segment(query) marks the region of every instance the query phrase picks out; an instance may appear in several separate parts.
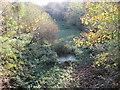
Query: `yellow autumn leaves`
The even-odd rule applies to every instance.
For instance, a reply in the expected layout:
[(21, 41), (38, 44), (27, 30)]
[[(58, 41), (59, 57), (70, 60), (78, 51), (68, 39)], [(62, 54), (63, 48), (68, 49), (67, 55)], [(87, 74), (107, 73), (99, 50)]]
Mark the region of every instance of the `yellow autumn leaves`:
[[(114, 20), (114, 18), (110, 16), (111, 13), (113, 17), (115, 13), (116, 10), (117, 12), (117, 9), (115, 5), (110, 5), (107, 3), (94, 4), (89, 2), (87, 3), (86, 4), (86, 8), (88, 8), (88, 12), (83, 16), (80, 18), (82, 22), (84, 25), (88, 25), (88, 28), (90, 32), (86, 34), (84, 34), (84, 37), (88, 38), (86, 39), (88, 40), (84, 42), (91, 47), (95, 45), (97, 44), (95, 43), (103, 43), (107, 40), (110, 40), (111, 38), (110, 34), (110, 30), (106, 30), (111, 26), (108, 26), (114, 23), (112, 23)], [(97, 30), (93, 29), (95, 28), (99, 29)], [(81, 42), (79, 43), (80, 45), (77, 46), (80, 46), (81, 45)], [(76, 41), (77, 43), (79, 42), (77, 41)], [(106, 8), (105, 6), (106, 4)], [(93, 7), (95, 8), (92, 8)]]
[(79, 39), (73, 38), (73, 42), (74, 41), (78, 44), (75, 46), (79, 47), (83, 46), (82, 47), (87, 45), (91, 48), (95, 46), (93, 45), (97, 45), (97, 43), (103, 43), (107, 40), (110, 40), (111, 38), (112, 37), (105, 34), (108, 32), (100, 30), (96, 31), (96, 33), (92, 32), (92, 29), (91, 32), (87, 33), (81, 33), (82, 36), (87, 38), (87, 40), (83, 39)]
[(89, 24), (88, 21), (85, 20), (85, 18), (80, 18), (82, 22), (84, 25), (88, 25)]

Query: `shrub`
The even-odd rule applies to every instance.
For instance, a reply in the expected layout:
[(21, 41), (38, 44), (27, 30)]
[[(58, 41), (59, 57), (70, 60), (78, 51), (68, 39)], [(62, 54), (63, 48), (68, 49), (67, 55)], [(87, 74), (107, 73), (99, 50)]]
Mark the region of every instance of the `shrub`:
[(66, 56), (70, 54), (74, 54), (74, 48), (70, 47), (66, 45), (59, 44), (55, 44), (57, 45), (54, 45), (54, 49), (58, 56)]
[(53, 22), (48, 20), (48, 21), (44, 23), (42, 22), (44, 24), (41, 24), (40, 28), (35, 31), (33, 37), (35, 42), (36, 41), (38, 42), (42, 40), (47, 40), (48, 42), (53, 43), (57, 38), (57, 34), (58, 30), (57, 25)]

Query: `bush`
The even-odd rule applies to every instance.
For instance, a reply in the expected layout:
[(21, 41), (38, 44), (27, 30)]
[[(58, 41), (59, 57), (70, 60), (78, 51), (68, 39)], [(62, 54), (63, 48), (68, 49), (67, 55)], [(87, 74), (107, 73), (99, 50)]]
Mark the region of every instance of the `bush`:
[(46, 40), (51, 43), (52, 43), (56, 40), (58, 36), (57, 35), (58, 29), (57, 25), (53, 22), (48, 20), (48, 21), (44, 23), (42, 22), (40, 22), (44, 24), (41, 24), (40, 28), (35, 31), (33, 37), (35, 42), (38, 42), (42, 40)]
[(54, 49), (58, 56), (66, 56), (72, 54), (74, 54), (74, 49), (72, 47), (65, 45), (60, 44), (56, 44), (55, 46), (54, 44)]
[(10, 84), (12, 87), (19, 88), (31, 88), (29, 89), (38, 88), (60, 88), (66, 87), (70, 84), (70, 80), (72, 80), (70, 73), (73, 71), (69, 69), (70, 68), (66, 69), (62, 68), (60, 64), (56, 61), (57, 57), (56, 51), (55, 53), (52, 49), (52, 48), (51, 44), (46, 43), (48, 42), (42, 41), (42, 42), (38, 44), (39, 43), (34, 43), (29, 45), (29, 47), (26, 47), (26, 49), (23, 53), (22, 57), (19, 59), (24, 62), (23, 66), (24, 70), (14, 75), (10, 80)]

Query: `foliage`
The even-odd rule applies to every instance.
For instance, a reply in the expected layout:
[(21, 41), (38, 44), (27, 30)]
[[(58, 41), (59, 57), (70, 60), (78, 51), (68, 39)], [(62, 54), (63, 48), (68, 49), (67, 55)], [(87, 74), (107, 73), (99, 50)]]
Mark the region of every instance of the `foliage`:
[[(51, 66), (47, 67), (49, 66), (46, 66), (41, 68), (39, 67), (40, 72), (24, 73), (26, 74), (22, 73), (18, 74), (19, 75), (12, 78), (11, 77), (11, 81), (10, 79), (11, 86), (16, 87), (20, 88), (19, 87), (34, 89), (32, 88), (55, 88), (66, 87), (68, 84), (71, 78), (70, 74), (69, 76), (70, 71), (68, 70), (64, 70), (60, 68), (57, 66), (49, 67)], [(34, 69), (36, 70), (35, 67)]]
[[(46, 12), (50, 14), (52, 18), (53, 18), (57, 21), (64, 21), (68, 23), (68, 24), (76, 27), (81, 30), (84, 29), (83, 24), (82, 24), (80, 19), (78, 18), (84, 14), (84, 9), (82, 9), (80, 8), (84, 6), (84, 4), (83, 3), (73, 2), (66, 2), (60, 3), (50, 2), (52, 3), (48, 3), (46, 7)], [(66, 28), (69, 28), (69, 26), (66, 26)]]
[(74, 50), (75, 52), (74, 48), (70, 47), (69, 45), (57, 44), (55, 45), (54, 45), (53, 49), (54, 49), (58, 56), (64, 56), (72, 54), (74, 54)]
[[(93, 50), (97, 50), (97, 54), (98, 53), (96, 56), (92, 56), (97, 60), (94, 63), (94, 67), (96, 67), (98, 71), (101, 68), (107, 70), (108, 73), (109, 71), (109, 76), (111, 79), (114, 72), (115, 74), (117, 70), (118, 73), (118, 63), (120, 59), (119, 54), (119, 43), (118, 36), (119, 32), (118, 27), (119, 29), (118, 18), (118, 11), (119, 3), (105, 2), (97, 3), (87, 2), (86, 5), (87, 10), (88, 10), (86, 14), (80, 18), (82, 21), (86, 26), (88, 30), (88, 33), (81, 33), (81, 35), (82, 37), (78, 39), (73, 39), (76, 43), (78, 47), (87, 48), (89, 48)], [(109, 80), (108, 81), (109, 83)]]
[[(86, 8), (88, 8), (88, 12), (82, 17), (81, 18), (82, 22), (86, 25), (87, 25), (89, 33), (82, 33), (82, 36), (86, 38), (86, 40), (82, 39), (83, 40), (79, 40), (78, 44), (83, 45), (85, 46), (87, 43), (87, 45), (91, 47), (94, 46), (98, 46), (94, 44), (104, 43), (107, 40), (113, 39), (114, 37), (114, 33), (117, 32), (117, 26), (115, 25), (119, 24), (117, 22), (117, 14), (118, 16), (117, 8), (116, 4), (110, 3), (86, 3)], [(109, 8), (113, 8), (112, 10), (108, 10)], [(95, 7), (93, 10), (92, 7)], [(106, 6), (106, 7), (104, 6), (105, 4)], [(85, 43), (85, 45), (83, 44)]]
[[(82, 4), (73, 2), (60, 4), (58, 3), (52, 3), (46, 6), (46, 11), (41, 7), (28, 2), (8, 2), (0, 1), (1, 6), (0, 19), (0, 64), (4, 65), (5, 75), (10, 76), (10, 84), (12, 88), (31, 88), (29, 89), (38, 88), (52, 88), (85, 87), (96, 87), (98, 86), (103, 87), (112, 85), (116, 87), (120, 81), (117, 80), (119, 76), (119, 59), (120, 61), (119, 52), (119, 47), (120, 47), (118, 38), (119, 34), (118, 28), (120, 27), (118, 23), (119, 20), (118, 15), (118, 8), (120, 8), (118, 3), (111, 3), (105, 2), (101, 3), (95, 2), (97, 3), (87, 2)], [(61, 44), (57, 44), (54, 42), (57, 38), (58, 26), (54, 23), (57, 23), (49, 16), (51, 15), (55, 19), (62, 19), (62, 21), (66, 21), (70, 25), (72, 24), (80, 27), (80, 29), (83, 25), (86, 27), (86, 31), (85, 31), (79, 35), (81, 36), (73, 38), (76, 43), (77, 48), (71, 45), (72, 41), (68, 41), (66, 45)], [(73, 61), (59, 62), (57, 60), (58, 56), (73, 54), (77, 60), (72, 62)], [(95, 60), (92, 65), (86, 65), (85, 69), (81, 66), (83, 63), (76, 61), (78, 60), (85, 61), (90, 61)], [(93, 85), (94, 80), (96, 85)], [(70, 30), (68, 27), (66, 29)], [(98, 81), (95, 80), (99, 79)]]
[[(23, 71), (24, 70), (22, 66), (23, 64), (24, 66), (24, 61), (19, 59), (23, 56), (22, 53), (25, 49), (26, 51), (25, 46), (28, 45), (33, 39), (34, 38), (38, 38), (36, 40), (34, 39), (35, 43), (36, 41), (44, 40), (39, 38), (44, 37), (48, 37), (47, 40), (52, 42), (56, 37), (57, 28), (55, 24), (47, 13), (43, 12), (45, 11), (41, 9), (41, 8), (34, 5), (30, 3), (14, 2), (12, 3), (8, 2), (1, 2), (2, 4), (6, 4), (6, 6), (5, 7), (1, 7), (2, 9), (1, 15), (0, 18), (1, 22), (0, 23), (1, 24), (0, 31), (0, 55), (2, 62), (3, 66), (4, 64), (6, 75), (7, 75), (11, 76), (15, 74)], [(35, 36), (36, 33), (38, 33), (38, 32), (45, 35), (43, 36)], [(37, 29), (41, 27), (42, 27), (41, 30)], [(33, 12), (34, 14), (34, 15), (32, 14)], [(50, 27), (51, 26), (53, 27)]]
[[(79, 29), (83, 30), (84, 29), (80, 19), (79, 18), (84, 15), (85, 12), (85, 8), (82, 8), (82, 7), (84, 7), (84, 3), (72, 2), (67, 6), (67, 11), (65, 12), (65, 19), (66, 19), (67, 23), (71, 24), (71, 25), (77, 26)], [(82, 9), (81, 9), (82, 8)]]
[[(72, 80), (71, 74), (73, 71), (73, 67), (75, 66), (71, 66), (71, 63), (69, 67), (66, 67), (66, 65), (62, 66), (64, 64), (57, 62), (57, 53), (52, 50), (53, 46), (45, 41), (43, 43), (43, 41), (39, 43), (40, 44), (36, 43), (30, 44), (28, 48), (27, 46), (26, 49), (22, 54), (23, 54), (21, 58), (20, 56), (20, 60), (21, 60), (25, 63), (21, 66), (25, 69), (24, 70), (14, 75), (10, 80), (10, 85), (13, 87), (20, 88), (18, 87), (28, 88), (32, 89), (33, 88), (65, 88), (71, 85), (70, 81)], [(64, 68), (65, 67), (67, 68)]]
[(65, 12), (67, 11), (67, 7), (69, 4), (69, 2), (58, 3), (56, 2), (51, 2), (47, 4), (45, 8), (46, 8), (46, 12), (50, 14), (52, 18), (54, 18), (56, 20), (60, 21), (64, 21), (65, 19)]
[[(39, 42), (40, 40), (46, 40), (49, 41), (50, 43), (53, 43), (57, 39), (58, 36), (57, 36), (57, 33), (58, 33), (58, 28), (57, 25), (53, 22), (49, 18), (47, 14), (45, 14), (47, 17), (44, 17), (49, 19), (45, 21), (42, 21), (39, 23), (40, 27), (34, 32), (34, 34), (33, 34), (33, 39), (32, 39), (33, 41), (32, 42), (36, 42), (36, 41)], [(50, 20), (50, 21), (49, 20)]]
[[(33, 88), (54, 87), (59, 87), (64, 85), (68, 83), (70, 78), (71, 78), (69, 74), (65, 71), (62, 71), (62, 69), (55, 65), (59, 62), (56, 61), (57, 57), (57, 53), (52, 50), (52, 45), (47, 42), (52, 42), (56, 39), (57, 29), (57, 27), (49, 15), (39, 8), (34, 5), (30, 3), (22, 3), (14, 2), (12, 3), (8, 3), (10, 4), (9, 8), (6, 8), (3, 12), (1, 17), (2, 23), (1, 33), (0, 40), (0, 51), (2, 63), (5, 68), (5, 75), (10, 76), (10, 83), (11, 87), (15, 87), (15, 88), (19, 87), (30, 88), (35, 87)], [(33, 16), (32, 12), (33, 13), (35, 14)], [(43, 41), (43, 40), (47, 40), (48, 41)], [(69, 78), (64, 78), (64, 77), (68, 77)], [(50, 76), (52, 75), (53, 77)]]

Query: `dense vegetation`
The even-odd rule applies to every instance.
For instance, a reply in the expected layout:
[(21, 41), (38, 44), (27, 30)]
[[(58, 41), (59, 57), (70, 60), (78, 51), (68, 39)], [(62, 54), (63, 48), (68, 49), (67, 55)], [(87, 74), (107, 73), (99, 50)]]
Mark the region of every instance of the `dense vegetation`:
[[(8, 79), (7, 81), (3, 80), (3, 85), (8, 88), (19, 88), (30, 89), (30, 90), (38, 88), (99, 88), (119, 88), (120, 84), (119, 80), (120, 74), (119, 70), (120, 66), (120, 59), (119, 55), (120, 45), (119, 35), (120, 31), (119, 32), (120, 27), (119, 23), (120, 19), (118, 15), (120, 7), (119, 8), (119, 3), (115, 2), (86, 2), (82, 3), (74, 2), (52, 3), (48, 3), (45, 7), (35, 5), (31, 3), (27, 2), (4, 2), (4, 0), (0, 2), (1, 6), (0, 7), (1, 10), (0, 15), (0, 62), (2, 69), (0, 78), (7, 77)], [(59, 37), (60, 30), (61, 28), (65, 29), (68, 34), (70, 30), (78, 30), (79, 35), (70, 36), (70, 39), (64, 38), (65, 40), (61, 41), (62, 37)], [(66, 55), (70, 55), (74, 56), (76, 60), (72, 61), (69, 59), (64, 62), (59, 61), (58, 58), (68, 56)], [(65, 34), (64, 35), (68, 36), (70, 35)]]

